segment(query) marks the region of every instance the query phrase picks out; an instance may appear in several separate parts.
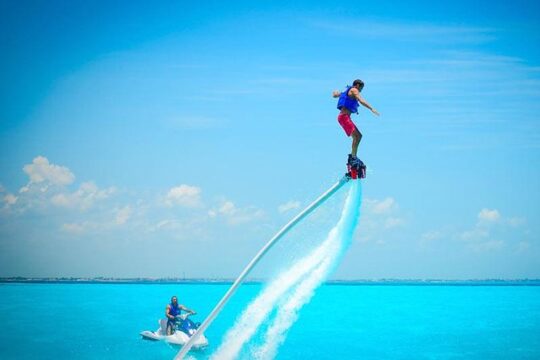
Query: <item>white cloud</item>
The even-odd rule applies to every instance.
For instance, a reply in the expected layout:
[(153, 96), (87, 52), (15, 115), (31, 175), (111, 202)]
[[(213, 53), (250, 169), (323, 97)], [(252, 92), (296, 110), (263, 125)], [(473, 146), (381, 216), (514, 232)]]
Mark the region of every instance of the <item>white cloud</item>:
[(480, 211), (478, 215), (478, 219), (481, 221), (488, 222), (494, 222), (499, 221), (501, 217), (499, 212), (495, 209), (492, 210), (485, 208)]
[[(73, 173), (66, 167), (61, 166), (49, 163), (48, 159), (42, 156), (38, 156), (33, 159), (32, 163), (24, 166), (23, 170), (30, 178), (29, 184), (48, 183), (55, 185), (69, 185), (74, 181), (75, 177)], [(28, 186), (21, 189), (22, 193), (28, 190)]]
[(92, 182), (85, 182), (80, 185), (78, 190), (73, 193), (61, 193), (54, 195), (51, 199), (52, 204), (60, 207), (73, 208), (78, 208), (82, 210), (85, 210), (93, 206), (96, 201), (107, 199), (112, 194), (117, 190), (113, 186), (105, 189), (100, 189)]
[(75, 181), (75, 175), (66, 167), (50, 163), (48, 159), (42, 156), (38, 156), (33, 159), (32, 163), (24, 166), (23, 171), (28, 175), (29, 179), (28, 183), (19, 190), (18, 196), (11, 194), (5, 194), (5, 196), (0, 196), (0, 201), (4, 201), (7, 207), (11, 207), (19, 213), (23, 213), (30, 210), (45, 211), (51, 206), (73, 209), (87, 210), (93, 206), (99, 201), (106, 200), (117, 190), (113, 187), (101, 189), (94, 183), (90, 181), (84, 182), (79, 185), (78, 189), (72, 192), (66, 188)]
[(491, 234), (492, 227), (497, 223), (501, 222), (501, 216), (498, 210), (484, 208), (480, 210), (477, 216), (478, 220), (476, 224), (472, 229), (464, 231), (459, 235), (459, 238), (466, 241), (485, 241), (490, 238)]
[[(507, 241), (499, 239), (502, 236), (508, 236), (508, 232), (510, 227), (514, 228), (523, 225), (526, 219), (520, 218), (504, 218), (497, 209), (482, 208), (477, 215), (477, 221), (473, 228), (463, 231), (458, 234), (457, 238), (465, 242), (467, 248), (475, 252), (483, 252), (500, 250), (506, 246)], [(519, 244), (517, 248), (519, 252), (526, 248), (525, 242), (524, 245)]]
[(477, 226), (477, 227), (474, 228), (470, 230), (464, 231), (460, 234), (460, 238), (463, 240), (470, 241), (480, 241), (483, 239), (489, 238), (490, 234), (490, 233), (487, 229), (483, 228)]
[(234, 204), (234, 203), (230, 201), (227, 201), (222, 204), (222, 205), (218, 210), (219, 213), (225, 215), (231, 216), (238, 212), (238, 210)]
[(212, 209), (208, 211), (208, 215), (213, 218), (219, 217), (223, 217), (229, 225), (236, 225), (253, 221), (261, 218), (264, 216), (264, 212), (262, 210), (251, 207), (239, 208), (231, 201), (226, 200), (218, 207)]
[(116, 224), (118, 225), (122, 225), (126, 223), (129, 219), (131, 217), (132, 211), (131, 207), (129, 205), (124, 207), (117, 211), (116, 216)]
[(74, 235), (78, 235), (99, 232), (105, 232), (113, 230), (119, 226), (125, 224), (130, 219), (134, 209), (129, 204), (123, 207), (118, 209), (113, 209), (109, 211), (88, 214), (84, 217), (90, 220), (74, 222), (63, 223), (60, 228), (60, 231)]
[(201, 190), (199, 187), (183, 184), (176, 187), (171, 188), (166, 195), (165, 200), (166, 205), (171, 206), (178, 205), (186, 207), (198, 207), (203, 205), (200, 198)]
[(283, 213), (287, 212), (291, 210), (297, 209), (300, 207), (301, 203), (298, 201), (292, 201), (292, 200), (278, 206), (278, 209), (279, 213)]
[(9, 210), (12, 206), (16, 204), (18, 200), (18, 197), (10, 193), (6, 192), (7, 191), (0, 183), (0, 205), (3, 201), (4, 206), (0, 209), (5, 210)]
[(17, 201), (18, 197), (12, 194), (8, 193), (3, 198), (4, 201), (7, 206), (14, 205)]

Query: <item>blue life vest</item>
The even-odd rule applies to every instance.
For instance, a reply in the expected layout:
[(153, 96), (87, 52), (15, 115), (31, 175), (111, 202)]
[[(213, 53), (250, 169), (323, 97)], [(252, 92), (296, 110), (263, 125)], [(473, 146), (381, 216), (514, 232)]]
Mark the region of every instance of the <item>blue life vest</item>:
[(170, 305), (169, 314), (174, 317), (175, 317), (181, 313), (181, 309), (179, 307), (175, 307), (172, 303)]
[(358, 113), (358, 109), (359, 103), (356, 98), (351, 98), (348, 94), (352, 86), (347, 86), (346, 90), (340, 94), (340, 96), (338, 100), (337, 107), (340, 110), (344, 107), (350, 111), (352, 113)]

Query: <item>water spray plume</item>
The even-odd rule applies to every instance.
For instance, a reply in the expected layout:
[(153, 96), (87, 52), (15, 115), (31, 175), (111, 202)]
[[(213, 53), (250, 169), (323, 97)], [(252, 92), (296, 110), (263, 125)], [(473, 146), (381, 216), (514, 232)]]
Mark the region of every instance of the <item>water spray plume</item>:
[[(263, 325), (267, 325), (262, 344), (252, 349), (251, 357), (257, 359), (274, 359), (278, 348), (284, 342), (287, 331), (297, 319), (300, 310), (312, 297), (317, 289), (328, 277), (340, 261), (350, 244), (360, 214), (361, 196), (360, 182), (355, 181), (352, 185), (341, 216), (337, 224), (329, 233), (326, 239), (319, 246), (306, 256), (296, 261), (294, 265), (271, 280), (258, 297), (247, 307), (231, 329), (227, 332), (221, 345), (210, 359), (237, 359), (244, 345), (249, 342), (252, 338)], [(274, 317), (269, 319), (274, 312)]]

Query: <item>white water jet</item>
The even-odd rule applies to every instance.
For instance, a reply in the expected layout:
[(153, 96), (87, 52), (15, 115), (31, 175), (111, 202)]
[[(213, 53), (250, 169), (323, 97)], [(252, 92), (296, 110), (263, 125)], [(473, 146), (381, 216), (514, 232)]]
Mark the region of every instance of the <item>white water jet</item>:
[(326, 240), (309, 254), (296, 262), (294, 266), (284, 271), (271, 281), (256, 299), (251, 302), (231, 329), (227, 332), (221, 345), (211, 357), (213, 359), (233, 359), (237, 358), (242, 348), (254, 335), (273, 312), (278, 311), (266, 331), (263, 344), (252, 350), (252, 356), (261, 359), (270, 359), (274, 357), (279, 346), (284, 341), (287, 331), (297, 319), (299, 310), (309, 301), (318, 287), (327, 279), (331, 272), (337, 265), (350, 244), (359, 216), (361, 201), (361, 189), (359, 181), (355, 181), (351, 186), (342, 214), (338, 223), (329, 233)]

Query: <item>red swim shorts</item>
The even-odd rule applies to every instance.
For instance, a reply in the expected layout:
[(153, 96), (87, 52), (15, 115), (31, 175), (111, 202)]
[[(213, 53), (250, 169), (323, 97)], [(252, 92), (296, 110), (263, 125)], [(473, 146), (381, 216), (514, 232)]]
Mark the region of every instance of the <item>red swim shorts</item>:
[(350, 114), (344, 113), (340, 113), (338, 116), (338, 121), (344, 130), (347, 136), (351, 136), (352, 133), (356, 128), (355, 124), (351, 121)]

